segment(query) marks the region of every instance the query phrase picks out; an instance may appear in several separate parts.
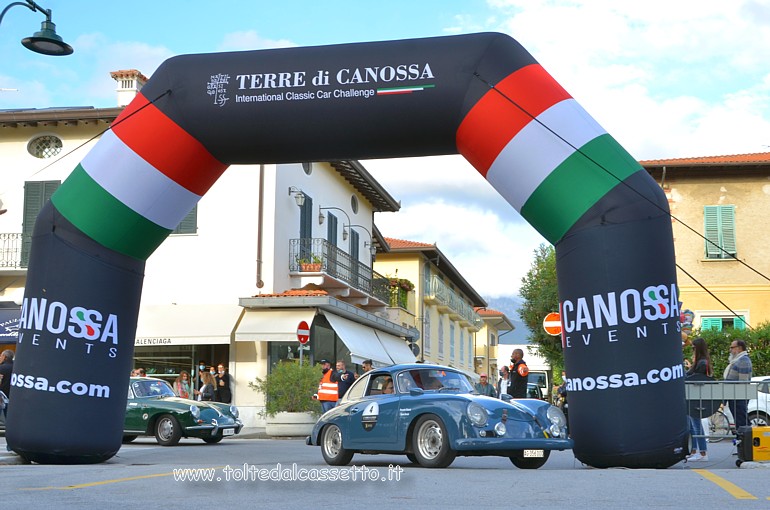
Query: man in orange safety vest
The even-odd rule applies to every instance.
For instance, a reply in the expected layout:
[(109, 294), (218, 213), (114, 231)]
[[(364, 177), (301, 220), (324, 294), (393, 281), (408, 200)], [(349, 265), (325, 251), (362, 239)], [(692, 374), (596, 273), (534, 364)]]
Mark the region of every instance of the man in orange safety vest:
[(319, 400), (321, 402), (322, 412), (324, 413), (336, 406), (338, 398), (338, 384), (331, 381), (332, 370), (330, 361), (324, 359), (321, 360), (323, 375), (319, 383), (318, 392), (313, 398)]

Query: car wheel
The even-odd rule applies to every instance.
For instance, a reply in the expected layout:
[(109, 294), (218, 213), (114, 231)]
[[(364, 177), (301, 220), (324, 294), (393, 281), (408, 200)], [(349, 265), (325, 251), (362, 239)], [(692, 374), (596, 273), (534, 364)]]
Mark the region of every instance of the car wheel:
[(172, 415), (163, 415), (155, 422), (155, 436), (158, 443), (163, 446), (172, 446), (177, 445), (181, 437), (181, 429), (177, 420)]
[(550, 450), (543, 450), (543, 457), (524, 457), (522, 452), (517, 455), (509, 457), (512, 463), (519, 469), (538, 469), (544, 465), (550, 456)]
[(440, 418), (432, 414), (428, 414), (420, 417), (417, 421), (412, 438), (412, 447), (416, 462), (423, 467), (436, 468), (443, 468), (449, 466), (453, 461), (457, 453), (450, 448), (449, 439), (446, 428)]
[(768, 419), (768, 415), (762, 412), (756, 411), (758, 412), (751, 412), (748, 416), (749, 425), (753, 427), (768, 426), (769, 421)]
[(221, 442), (223, 438), (223, 436), (220, 432), (218, 435), (207, 437), (202, 438), (205, 443), (210, 444), (215, 444)]
[(124, 435), (122, 439), (122, 443), (130, 443), (134, 441), (138, 436), (136, 435)]
[(414, 464), (417, 464), (417, 457), (412, 453), (407, 453), (406, 456), (409, 461)]
[(334, 424), (330, 424), (323, 429), (320, 443), (323, 457), (327, 464), (335, 466), (341, 466), (349, 464), (353, 456), (353, 452), (344, 448), (343, 447), (342, 434), (340, 428)]

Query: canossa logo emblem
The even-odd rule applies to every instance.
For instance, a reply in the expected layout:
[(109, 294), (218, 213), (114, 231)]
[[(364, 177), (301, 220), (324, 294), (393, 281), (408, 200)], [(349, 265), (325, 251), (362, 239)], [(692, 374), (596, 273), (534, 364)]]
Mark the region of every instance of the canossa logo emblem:
[(103, 343), (111, 343), (118, 346), (118, 319), (116, 314), (104, 314), (100, 311), (77, 306), (69, 307), (63, 303), (56, 301), (49, 302), (46, 298), (24, 298), (19, 323), (19, 330), (25, 330), (43, 332), (45, 331), (55, 335), (65, 334), (69, 337), (91, 341), (97, 340)]
[(676, 285), (672, 283), (670, 286), (660, 285), (647, 287), (641, 291), (634, 289), (627, 289), (619, 293), (611, 292), (604, 295), (596, 295), (563, 301), (561, 305), (561, 314), (565, 332), (569, 333), (585, 331), (607, 327), (614, 327), (621, 323), (630, 324), (635, 324), (645, 319), (649, 321), (656, 321), (679, 317), (679, 308)]

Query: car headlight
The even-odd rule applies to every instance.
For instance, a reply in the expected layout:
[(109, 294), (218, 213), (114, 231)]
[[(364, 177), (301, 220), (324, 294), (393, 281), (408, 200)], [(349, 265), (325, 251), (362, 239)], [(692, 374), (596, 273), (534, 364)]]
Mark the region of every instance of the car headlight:
[(194, 419), (196, 419), (196, 420), (200, 418), (200, 409), (195, 405), (190, 405), (190, 411)]
[(495, 432), (498, 436), (505, 436), (506, 432), (506, 427), (505, 423), (501, 422), (498, 422), (495, 426), (494, 428)]
[(566, 418), (563, 413), (559, 408), (554, 406), (550, 406), (547, 411), (546, 415), (552, 424), (549, 426), (549, 430), (552, 436), (557, 437), (561, 436), (566, 425)]
[(237, 406), (232, 405), (231, 407), (230, 405), (230, 411), (234, 418), (238, 418), (239, 416), (239, 411), (237, 407)]
[(486, 425), (488, 420), (487, 410), (482, 406), (474, 402), (470, 402), (467, 407), (467, 413), (469, 417), (472, 424), (479, 427), (482, 427)]

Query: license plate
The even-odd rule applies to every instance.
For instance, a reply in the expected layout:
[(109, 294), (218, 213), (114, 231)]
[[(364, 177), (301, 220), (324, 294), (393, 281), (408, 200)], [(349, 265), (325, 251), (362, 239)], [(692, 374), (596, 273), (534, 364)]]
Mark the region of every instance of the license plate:
[(544, 450), (523, 450), (523, 457), (526, 458), (542, 458), (544, 455)]
[[(235, 433), (234, 429), (232, 428), (226, 428), (222, 430), (222, 434), (223, 436), (227, 436), (234, 435)], [(540, 456), (542, 456), (542, 451), (541, 454)]]

